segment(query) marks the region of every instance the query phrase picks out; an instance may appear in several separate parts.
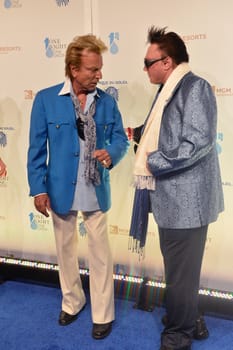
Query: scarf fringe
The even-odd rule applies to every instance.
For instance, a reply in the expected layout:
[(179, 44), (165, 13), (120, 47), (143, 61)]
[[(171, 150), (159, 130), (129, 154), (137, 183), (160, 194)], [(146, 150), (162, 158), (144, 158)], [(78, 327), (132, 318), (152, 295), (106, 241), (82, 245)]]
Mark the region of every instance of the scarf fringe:
[(128, 250), (131, 250), (134, 254), (134, 252), (138, 254), (139, 258), (139, 260), (144, 259), (145, 257), (145, 246), (141, 247), (140, 242), (140, 240), (138, 240), (132, 237), (129, 237), (128, 246)]
[(134, 178), (134, 187), (136, 187), (138, 189), (144, 189), (151, 190), (155, 190), (155, 178), (152, 176), (135, 175)]

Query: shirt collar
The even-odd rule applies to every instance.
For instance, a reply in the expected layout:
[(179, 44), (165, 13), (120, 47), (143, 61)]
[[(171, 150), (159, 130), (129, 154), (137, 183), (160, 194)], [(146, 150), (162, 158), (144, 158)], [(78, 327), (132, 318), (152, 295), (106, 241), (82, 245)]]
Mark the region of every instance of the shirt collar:
[[(70, 94), (71, 90), (71, 80), (68, 78), (67, 77), (62, 88), (58, 94), (60, 96), (68, 94)], [(92, 95), (93, 97), (95, 96), (99, 98), (101, 96), (98, 93), (97, 89), (96, 88), (93, 92), (89, 93), (88, 94), (88, 95)]]

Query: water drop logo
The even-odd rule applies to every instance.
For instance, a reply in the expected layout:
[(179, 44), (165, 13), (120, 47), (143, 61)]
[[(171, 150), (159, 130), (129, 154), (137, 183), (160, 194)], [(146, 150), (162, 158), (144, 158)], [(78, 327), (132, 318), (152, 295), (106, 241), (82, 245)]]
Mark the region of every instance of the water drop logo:
[(30, 226), (32, 230), (43, 231), (48, 231), (50, 226), (50, 219), (48, 218), (46, 218), (41, 214), (30, 212), (29, 214)]
[(20, 8), (23, 6), (21, 5), (19, 0), (4, 0), (4, 6), (6, 9), (15, 8)]
[(44, 43), (45, 44), (46, 56), (50, 58), (53, 57), (54, 53), (52, 48), (52, 44), (51, 46), (49, 38), (45, 38)]
[(0, 145), (1, 147), (5, 147), (7, 144), (7, 139), (6, 134), (1, 131), (0, 134)]
[(113, 97), (117, 102), (119, 98), (119, 94), (118, 89), (114, 88), (116, 87), (110, 86), (104, 91)]
[(221, 142), (223, 142), (223, 133), (218, 133), (217, 136), (216, 149), (217, 147), (217, 153), (220, 154), (222, 153), (222, 149)]
[(64, 6), (68, 6), (69, 2), (69, 0), (56, 0), (56, 2), (59, 7)]
[(7, 8), (11, 8), (12, 4), (12, 1), (10, 0), (5, 0), (4, 3), (4, 7)]
[(109, 35), (110, 52), (113, 54), (117, 54), (119, 50), (118, 46), (116, 42), (117, 41), (119, 41), (119, 32), (111, 32)]
[(36, 230), (38, 227), (35, 217), (32, 211), (29, 215), (30, 223), (30, 227), (34, 230)]
[(46, 56), (49, 58), (54, 57), (52, 58), (64, 57), (66, 48), (66, 43), (63, 43), (60, 38), (56, 37), (57, 38), (46, 37), (44, 40), (44, 41)]

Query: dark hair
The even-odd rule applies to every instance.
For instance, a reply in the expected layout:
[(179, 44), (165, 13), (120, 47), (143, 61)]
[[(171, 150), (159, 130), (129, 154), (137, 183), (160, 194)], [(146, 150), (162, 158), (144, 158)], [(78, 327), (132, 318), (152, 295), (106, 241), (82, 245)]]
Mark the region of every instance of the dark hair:
[(184, 42), (179, 35), (174, 32), (167, 32), (166, 34), (166, 28), (168, 27), (160, 28), (156, 28), (155, 26), (151, 26), (148, 31), (147, 42), (151, 44), (158, 44), (160, 49), (164, 52), (164, 54), (169, 56), (174, 60), (177, 65), (183, 62), (189, 62), (189, 56)]

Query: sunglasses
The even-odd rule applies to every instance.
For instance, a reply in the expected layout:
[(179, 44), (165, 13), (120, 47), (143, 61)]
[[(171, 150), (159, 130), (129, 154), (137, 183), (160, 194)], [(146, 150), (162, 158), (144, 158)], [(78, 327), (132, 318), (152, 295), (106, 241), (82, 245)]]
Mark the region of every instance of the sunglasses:
[(166, 56), (163, 57), (158, 59), (154, 59), (150, 60), (145, 58), (144, 61), (144, 65), (147, 70), (149, 68), (155, 63), (163, 60), (168, 57)]

